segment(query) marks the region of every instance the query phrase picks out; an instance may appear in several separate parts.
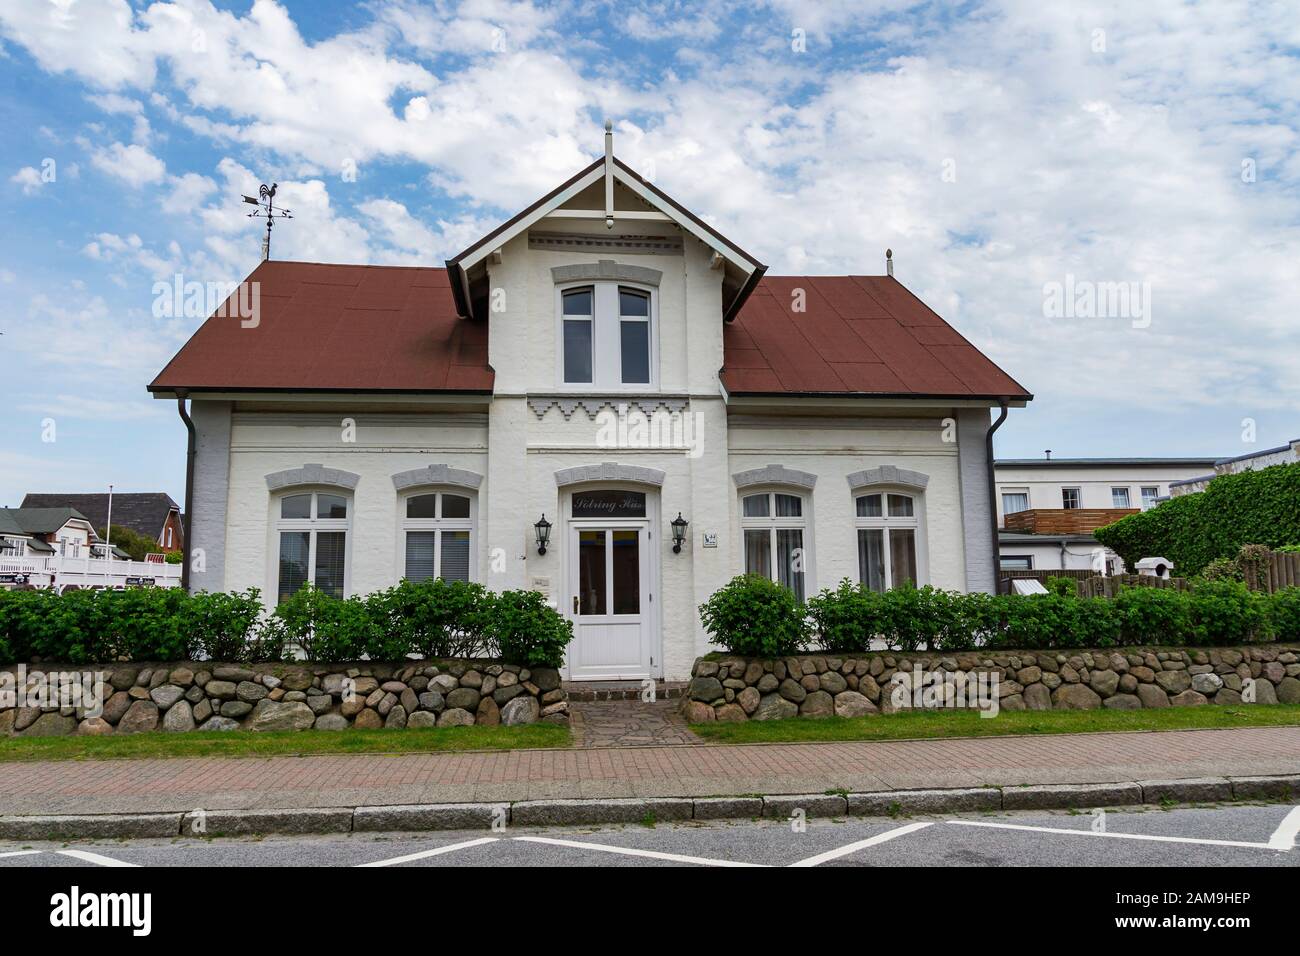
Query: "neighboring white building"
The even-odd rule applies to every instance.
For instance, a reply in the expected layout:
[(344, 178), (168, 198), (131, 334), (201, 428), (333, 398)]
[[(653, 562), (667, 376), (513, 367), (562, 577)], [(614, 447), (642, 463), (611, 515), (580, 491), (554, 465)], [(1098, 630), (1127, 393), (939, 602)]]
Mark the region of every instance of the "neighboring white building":
[[(1022, 406), (1032, 397), (891, 276), (765, 277), (765, 266), (608, 154), (438, 269), (264, 262), (248, 279), (261, 284), (259, 321), (211, 317), (149, 387), (157, 398), (188, 400), (195, 445), (192, 500), (185, 505), (198, 559), (191, 589), (259, 588), (271, 605), (309, 580), (337, 595), (365, 594), (409, 577), (469, 578), (494, 589), (536, 589), (576, 625), (565, 676), (575, 679), (687, 678), (694, 658), (709, 649), (696, 609), (740, 571), (766, 574), (806, 596), (849, 577), (882, 589), (908, 580), (961, 590), (993, 590), (995, 554), (988, 449), (991, 407)], [(536, 542), (543, 516), (551, 528), (544, 555)], [(672, 521), (686, 522), (681, 550), (674, 547)]]
[(1170, 494), (1175, 497), (1205, 490), (1211, 480), (1221, 475), (1232, 474), (1300, 461), (1300, 439), (1294, 439), (1285, 445), (1239, 456), (1219, 459), (1214, 462), (1212, 472), (1173, 482), (1170, 486)]
[(0, 508), (0, 587), (11, 588), (18, 586), (50, 587), (60, 590), (67, 588), (118, 588), (141, 585), (176, 586), (180, 583), (180, 565), (167, 565), (161, 553), (149, 555), (147, 561), (133, 561), (124, 553), (102, 542), (89, 519), (75, 509), (67, 507), (24, 507), (20, 508)]
[(1170, 495), (1170, 486), (1215, 464), (1213, 458), (1128, 458), (1044, 459), (1000, 459), (995, 461), (1001, 568), (1005, 570), (1093, 570), (1100, 574), (1121, 573), (1124, 569), (1119, 558), (1091, 535), (1095, 529), (1139, 510), (1146, 510)]

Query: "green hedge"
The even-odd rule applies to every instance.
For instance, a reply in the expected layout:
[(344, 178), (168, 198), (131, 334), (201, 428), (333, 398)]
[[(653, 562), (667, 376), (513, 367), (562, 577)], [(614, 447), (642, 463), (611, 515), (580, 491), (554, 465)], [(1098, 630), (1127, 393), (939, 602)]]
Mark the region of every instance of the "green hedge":
[(1142, 645), (1209, 646), (1300, 639), (1300, 588), (1286, 588), (1269, 597), (1230, 580), (1202, 581), (1185, 591), (1166, 588), (1124, 588), (1115, 599), (1074, 597), (1062, 594), (1024, 595), (963, 594), (929, 587), (906, 587), (878, 593), (846, 580), (799, 605), (789, 590), (761, 579), (740, 576), (718, 591), (701, 608), (702, 619), (714, 642), (730, 653), (773, 658), (815, 645), (832, 654), (862, 653), (881, 640), (892, 650), (1051, 649)]
[(200, 593), (189, 597), (176, 588), (54, 592), (45, 589), (0, 591), (0, 663), (38, 659), (76, 664), (117, 661), (208, 659), (228, 661), (272, 661), (284, 659), (291, 649), (309, 661), (398, 660), (406, 658), (497, 657), (526, 666), (562, 667), (566, 647), (572, 638), (572, 625), (533, 592), (492, 593), (476, 583), (434, 581), (406, 582), (384, 591), (340, 601), (308, 585), (265, 616), (257, 588), (240, 593)]
[(1143, 557), (1162, 556), (1172, 561), (1179, 576), (1198, 575), (1216, 559), (1236, 557), (1243, 545), (1260, 544), (1276, 548), (1300, 543), (1300, 463), (1216, 477), (1210, 482), (1205, 491), (1171, 499), (1147, 511), (1132, 515), (1095, 531), (1096, 538), (1118, 554), (1130, 568)]

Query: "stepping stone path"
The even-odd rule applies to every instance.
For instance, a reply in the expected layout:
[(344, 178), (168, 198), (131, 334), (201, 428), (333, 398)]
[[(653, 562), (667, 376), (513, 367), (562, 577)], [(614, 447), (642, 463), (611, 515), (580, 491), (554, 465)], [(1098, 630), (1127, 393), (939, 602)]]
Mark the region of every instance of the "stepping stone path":
[(690, 730), (680, 712), (680, 700), (660, 700), (653, 703), (637, 701), (594, 701), (570, 703), (570, 722), (575, 748), (682, 746), (700, 744), (702, 740)]

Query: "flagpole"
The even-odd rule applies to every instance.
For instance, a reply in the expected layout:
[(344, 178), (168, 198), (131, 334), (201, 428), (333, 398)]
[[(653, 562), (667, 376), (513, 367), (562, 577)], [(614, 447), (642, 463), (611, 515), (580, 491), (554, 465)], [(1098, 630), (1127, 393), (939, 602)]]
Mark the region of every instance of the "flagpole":
[(112, 555), (111, 536), (111, 517), (112, 505), (113, 485), (110, 483), (108, 494), (108, 504), (106, 528), (106, 559), (111, 560)]

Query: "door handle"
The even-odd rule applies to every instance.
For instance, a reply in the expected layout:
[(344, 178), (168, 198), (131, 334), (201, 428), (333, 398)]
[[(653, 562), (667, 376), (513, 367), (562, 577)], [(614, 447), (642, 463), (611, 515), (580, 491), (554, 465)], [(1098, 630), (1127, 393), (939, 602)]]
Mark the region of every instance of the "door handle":
[(573, 611), (574, 615), (579, 615), (579, 598), (576, 594), (573, 598)]

